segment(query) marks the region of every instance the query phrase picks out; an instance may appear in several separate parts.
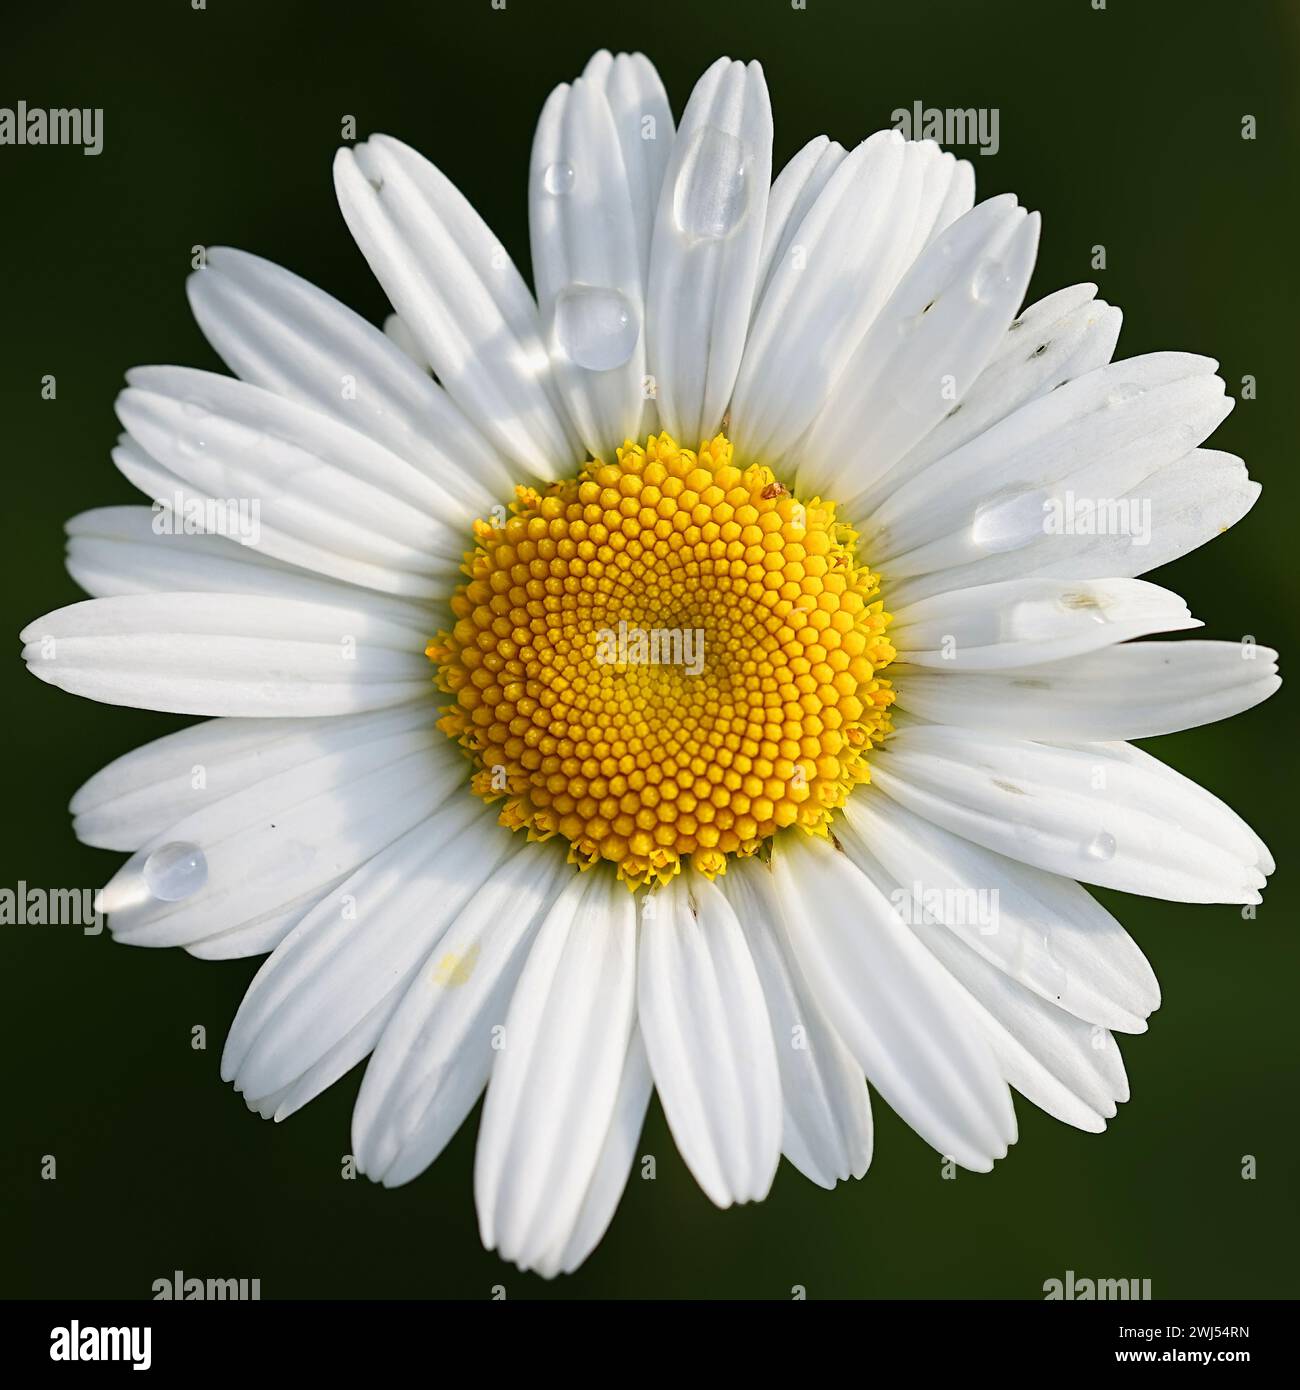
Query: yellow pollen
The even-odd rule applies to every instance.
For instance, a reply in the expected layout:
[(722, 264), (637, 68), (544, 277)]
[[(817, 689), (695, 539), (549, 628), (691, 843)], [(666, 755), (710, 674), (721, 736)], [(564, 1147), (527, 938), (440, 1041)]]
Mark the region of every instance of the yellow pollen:
[(785, 826), (822, 834), (854, 785), (868, 780), (867, 753), (889, 732), (893, 691), (879, 673), (894, 657), (876, 576), (855, 560), (856, 536), (822, 500), (797, 501), (765, 466), (738, 467), (722, 434), (691, 452), (662, 434), (619, 449), (617, 463), (591, 462), (576, 477), (537, 490), (520, 488), (503, 526), (478, 521), (462, 584), (450, 601), (455, 625), (428, 646), (439, 688), (453, 698), (438, 726), (462, 745), (476, 766), (471, 788), (488, 802), (503, 799), (500, 823), (536, 839), (564, 836), (571, 861), (584, 869), (608, 860), (631, 888), (667, 881), (686, 864), (712, 878), (725, 870), (729, 855), (752, 855)]

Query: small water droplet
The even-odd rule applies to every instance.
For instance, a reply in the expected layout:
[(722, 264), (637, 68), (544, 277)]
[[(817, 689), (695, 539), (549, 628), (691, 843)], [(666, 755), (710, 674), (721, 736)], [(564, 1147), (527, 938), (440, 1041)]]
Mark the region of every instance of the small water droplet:
[(1033, 490), (985, 503), (978, 510), (971, 526), (971, 542), (989, 553), (1001, 553), (1021, 548), (1044, 534), (1044, 508), (1045, 494), (1040, 490)]
[(575, 181), (575, 171), (571, 165), (563, 161), (550, 163), (543, 172), (543, 184), (547, 192), (553, 196), (561, 196), (569, 194), (573, 189)]
[(1000, 291), (1011, 283), (1010, 271), (1004, 262), (998, 260), (990, 259), (981, 262), (976, 268), (971, 283), (971, 296), (974, 301), (981, 304), (991, 304), (998, 296)]
[(1105, 862), (1114, 858), (1118, 847), (1116, 838), (1107, 831), (1099, 831), (1085, 847), (1085, 854), (1087, 858), (1099, 862)]
[(1111, 406), (1119, 406), (1136, 399), (1145, 394), (1145, 388), (1134, 383), (1127, 383), (1119, 385), (1107, 398), (1107, 404)]
[(673, 218), (678, 230), (693, 240), (719, 240), (731, 236), (745, 219), (749, 207), (748, 150), (740, 138), (712, 125), (705, 125), (692, 136), (674, 185)]
[(179, 901), (189, 897), (201, 889), (207, 883), (208, 869), (205, 855), (197, 845), (187, 842), (168, 842), (152, 852), (146, 860), (142, 871), (146, 887), (154, 897), (163, 901)]
[(577, 365), (591, 371), (605, 371), (621, 366), (629, 360), (635, 348), (640, 332), (639, 317), (628, 298), (617, 290), (585, 285), (569, 285), (556, 298), (554, 327), (557, 340), (564, 353)]

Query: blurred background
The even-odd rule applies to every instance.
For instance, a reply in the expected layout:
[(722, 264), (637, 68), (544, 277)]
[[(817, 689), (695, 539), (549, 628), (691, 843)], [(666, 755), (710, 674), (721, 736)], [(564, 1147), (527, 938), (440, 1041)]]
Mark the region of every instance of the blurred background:
[[(136, 0), (130, 6), (49, 0), (8, 15), (0, 65), (0, 105), (104, 107), (104, 152), (0, 146), (0, 264), (4, 265), (2, 625), (15, 645), (0, 674), (5, 711), (2, 887), (99, 886), (121, 857), (76, 844), (65, 807), (76, 786), (114, 756), (190, 721), (88, 703), (41, 684), (22, 671), (15, 634), (30, 619), (82, 596), (62, 569), (62, 522), (88, 507), (143, 500), (111, 466), (114, 397), (129, 366), (170, 362), (222, 369), (190, 318), (183, 290), (193, 245), (234, 244), (281, 262), (378, 322), (387, 308), (335, 207), (329, 167), (345, 116), (422, 148), (463, 190), (526, 268), (526, 170), (534, 120), (549, 89), (577, 74), (594, 48), (643, 49), (658, 66), (678, 114), (699, 72), (720, 53), (763, 61), (773, 98), (777, 167), (819, 132), (852, 145), (905, 105), (998, 108), (1000, 151), (974, 160), (979, 198), (1010, 190), (1045, 219), (1030, 299), (1086, 279), (1126, 312), (1119, 356), (1175, 347), (1216, 356), (1232, 395), (1253, 375), (1258, 399), (1242, 400), (1210, 444), (1244, 456), (1265, 494), (1235, 531), (1153, 576), (1185, 594), (1209, 636), (1296, 649), (1296, 518), (1298, 6), (1288, 0), (1109, 0), (866, 3), (862, 0), (667, 0), (624, 6), (568, 0), (323, 3), (319, 0)], [(1039, 1298), (1049, 1277), (1149, 1278), (1158, 1297), (1296, 1296), (1297, 894), (1287, 852), (1295, 821), (1295, 712), (1285, 692), (1233, 722), (1158, 740), (1158, 754), (1239, 808), (1272, 845), (1283, 865), (1253, 922), (1229, 906), (1185, 906), (1101, 893), (1154, 962), (1166, 998), (1147, 1035), (1123, 1042), (1134, 1096), (1103, 1136), (1081, 1135), (1019, 1102), (1021, 1141), (991, 1175), (942, 1180), (939, 1158), (878, 1102), (876, 1158), (866, 1179), (824, 1194), (784, 1164), (767, 1203), (720, 1213), (695, 1188), (654, 1104), (639, 1151), (657, 1156), (656, 1180), (633, 1179), (609, 1234), (579, 1274), (547, 1285), (480, 1250), (470, 1189), (476, 1113), (427, 1175), (395, 1193), (340, 1177), (359, 1069), (281, 1127), (258, 1120), (217, 1076), (223, 1036), (257, 962), (202, 963), (179, 952), (132, 949), (67, 928), (5, 927), (0, 942), (0, 1045), (7, 1067), (0, 1175), (4, 1295), (144, 1297), (170, 1272), (261, 1279), (262, 1297), (488, 1297), (498, 1283), (513, 1297), (788, 1297), (796, 1284), (815, 1297)], [(44, 1154), (57, 1156), (57, 1181), (40, 1180)], [(41, 400), (44, 375), (57, 376), (57, 400)], [(194, 1026), (207, 1028), (207, 1051), (191, 1049)]]

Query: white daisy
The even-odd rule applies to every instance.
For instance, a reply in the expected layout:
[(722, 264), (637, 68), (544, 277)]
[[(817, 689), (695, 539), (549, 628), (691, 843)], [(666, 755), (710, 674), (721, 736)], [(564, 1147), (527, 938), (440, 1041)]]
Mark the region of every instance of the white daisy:
[[(1126, 742), (1238, 714), (1277, 688), (1273, 652), (1236, 643), (1128, 640), (1197, 625), (1178, 596), (1135, 577), (1200, 545), (1240, 519), (1258, 495), (1240, 460), (1198, 447), (1231, 409), (1212, 360), (1169, 351), (1111, 364), (1121, 315), (1080, 284), (1017, 312), (1034, 263), (1039, 223), (1006, 195), (975, 205), (972, 169), (934, 146), (882, 131), (850, 151), (821, 137), (771, 180), (772, 119), (760, 66), (719, 59), (697, 84), (676, 132), (661, 83), (645, 57), (602, 53), (546, 103), (534, 141), (529, 190), (535, 295), (461, 193), (415, 151), (384, 135), (339, 152), (334, 170), (344, 218), (397, 312), (387, 336), (287, 271), (239, 251), (217, 250), (189, 284), (197, 321), (236, 379), (173, 366), (136, 369), (120, 399), (119, 469), (162, 507), (104, 507), (70, 522), (69, 570), (94, 597), (33, 622), (24, 655), (40, 679), (91, 699), (214, 718), (117, 759), (73, 798), (76, 833), (88, 844), (132, 852), (103, 899), (116, 939), (219, 959), (268, 952), (228, 1036), (222, 1072), (262, 1115), (285, 1118), (370, 1054), (352, 1125), (359, 1168), (387, 1186), (408, 1182), (432, 1162), (485, 1091), (474, 1186), (484, 1244), (546, 1276), (579, 1265), (604, 1233), (627, 1181), (652, 1086), (687, 1165), (719, 1206), (764, 1197), (782, 1154), (819, 1185), (866, 1172), (873, 1138), (866, 1081), (939, 1153), (986, 1171), (1017, 1137), (1010, 1087), (1068, 1124), (1099, 1131), (1129, 1093), (1113, 1032), (1142, 1032), (1159, 991), (1140, 950), (1081, 882), (1186, 902), (1255, 903), (1272, 862), (1255, 834), (1219, 800)], [(256, 534), (217, 535), (225, 501), (258, 506)], [(1147, 535), (1096, 521), (1147, 517)]]

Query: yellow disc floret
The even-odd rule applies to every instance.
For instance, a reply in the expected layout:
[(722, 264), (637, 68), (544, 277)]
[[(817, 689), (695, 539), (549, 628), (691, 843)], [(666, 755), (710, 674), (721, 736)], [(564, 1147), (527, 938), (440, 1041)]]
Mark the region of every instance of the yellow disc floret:
[(455, 698), (438, 723), (476, 763), (472, 789), (488, 801), (505, 798), (500, 822), (540, 840), (559, 834), (570, 842), (570, 859), (583, 868), (608, 860), (631, 888), (667, 879), (687, 863), (711, 877), (725, 869), (728, 855), (751, 855), (782, 827), (821, 833), (854, 784), (868, 780), (866, 755), (888, 732), (893, 691), (879, 673), (894, 657), (876, 576), (855, 561), (856, 535), (818, 498), (801, 504), (764, 466), (736, 467), (730, 442), (720, 435), (693, 453), (661, 433), (542, 491), (520, 488), (504, 524), (475, 523), (477, 546), (463, 566), (468, 579), (451, 600), (455, 626), (428, 646), (440, 689)]

